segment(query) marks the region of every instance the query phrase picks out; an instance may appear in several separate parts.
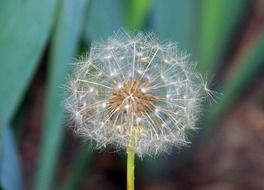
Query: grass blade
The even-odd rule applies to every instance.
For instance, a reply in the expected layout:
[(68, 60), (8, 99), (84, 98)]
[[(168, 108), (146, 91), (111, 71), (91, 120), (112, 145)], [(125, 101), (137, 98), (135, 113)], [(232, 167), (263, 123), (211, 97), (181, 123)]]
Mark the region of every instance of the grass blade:
[(150, 9), (151, 1), (149, 0), (129, 0), (121, 2), (123, 3), (123, 11), (126, 25), (129, 29), (133, 30), (137, 30), (141, 28), (142, 28), (143, 25), (148, 14)]
[(217, 104), (213, 105), (209, 112), (209, 122), (216, 122), (217, 119), (220, 119), (221, 115), (226, 111), (227, 111), (230, 106), (232, 106), (235, 100), (238, 96), (243, 88), (244, 88), (246, 84), (248, 84), (254, 75), (258, 72), (261, 67), (263, 67), (264, 56), (263, 52), (264, 48), (264, 34), (259, 38), (261, 39), (256, 40), (255, 45), (249, 50), (247, 54), (246, 54), (238, 60), (240, 64), (235, 64), (239, 67), (237, 69), (225, 83), (223, 86), (223, 92), (224, 96), (222, 97), (220, 102)]
[(106, 38), (110, 35), (112, 35), (114, 30), (115, 31), (119, 29), (119, 28), (123, 26), (122, 17), (122, 9), (120, 2), (115, 0), (94, 0), (96, 1), (91, 1), (89, 11), (87, 15), (87, 19), (86, 19), (84, 35), (86, 42), (93, 41), (99, 41)]
[(12, 117), (26, 90), (37, 66), (38, 61), (46, 44), (47, 39), (54, 19), (54, 13), (57, 2), (53, 0), (31, 0), (15, 2), (15, 1), (4, 0), (1, 4), (0, 9), (0, 52), (0, 63), (1, 67), (0, 72), (0, 115), (6, 118), (10, 118)]
[(152, 23), (154, 30), (161, 39), (169, 40), (178, 42), (180, 49), (186, 50), (190, 53), (195, 57), (196, 55), (197, 42), (198, 38), (197, 29), (198, 22), (197, 19), (199, 15), (199, 2), (190, 0), (167, 0), (163, 1), (155, 0), (153, 6), (153, 14)]
[(65, 78), (68, 68), (68, 66), (76, 52), (82, 27), (85, 10), (87, 6), (88, 0), (63, 0), (61, 10), (58, 20), (58, 23), (55, 29), (55, 34), (53, 38), (51, 49), (51, 57), (49, 67), (48, 86), (44, 125), (44, 130), (40, 155), (38, 172), (37, 173), (34, 186), (36, 190), (43, 190), (52, 189), (53, 178), (58, 159), (58, 156), (62, 140), (63, 132), (63, 107), (62, 103), (63, 97), (63, 86), (65, 82)]
[(198, 64), (200, 71), (204, 73), (209, 72), (214, 69), (214, 65), (219, 57), (227, 43), (232, 33), (237, 26), (240, 17), (246, 8), (247, 2), (246, 0), (223, 0), (219, 1), (209, 0), (203, 0), (201, 6), (202, 4), (201, 11), (201, 24), (200, 33), (199, 64)]
[(8, 190), (19, 190), (23, 189), (22, 180), (22, 174), (19, 156), (18, 157), (18, 152), (16, 146), (16, 144), (11, 128), (8, 123), (1, 123), (0, 125), (2, 125), (1, 130), (3, 136), (1, 144), (2, 144), (0, 158), (0, 182), (3, 189)]

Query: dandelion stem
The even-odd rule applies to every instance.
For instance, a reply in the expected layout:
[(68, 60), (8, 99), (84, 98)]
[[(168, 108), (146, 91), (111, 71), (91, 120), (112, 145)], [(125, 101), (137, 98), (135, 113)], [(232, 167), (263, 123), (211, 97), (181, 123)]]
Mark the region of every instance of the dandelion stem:
[(133, 147), (134, 143), (135, 143), (134, 140), (134, 135), (131, 135), (130, 138), (129, 145), (127, 147), (127, 190), (132, 190), (136, 189), (134, 187), (135, 175), (134, 177), (135, 161), (135, 153), (132, 147)]

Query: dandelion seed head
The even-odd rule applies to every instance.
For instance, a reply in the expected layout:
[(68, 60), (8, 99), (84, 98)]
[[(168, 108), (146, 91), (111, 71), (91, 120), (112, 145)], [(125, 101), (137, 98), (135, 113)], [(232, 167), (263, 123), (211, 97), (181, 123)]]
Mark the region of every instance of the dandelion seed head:
[(151, 33), (139, 33), (134, 36), (122, 31), (120, 31), (103, 43), (97, 44), (93, 44), (89, 53), (83, 57), (74, 65), (74, 71), (67, 87), (70, 92), (66, 100), (66, 109), (70, 112), (75, 123), (75, 131), (85, 139), (91, 139), (97, 141), (97, 148), (103, 148), (108, 145), (112, 145), (118, 148), (127, 148), (132, 133), (135, 139), (135, 143), (132, 148), (139, 156), (150, 155), (154, 155), (164, 152), (168, 152), (173, 146), (180, 147), (188, 144), (185, 134), (186, 129), (191, 129), (195, 127), (195, 123), (199, 115), (201, 103), (206, 92), (210, 97), (214, 93), (208, 88), (207, 84), (200, 74), (195, 71), (195, 64), (189, 61), (189, 56), (179, 51), (176, 45), (172, 43), (160, 43), (158, 39)]

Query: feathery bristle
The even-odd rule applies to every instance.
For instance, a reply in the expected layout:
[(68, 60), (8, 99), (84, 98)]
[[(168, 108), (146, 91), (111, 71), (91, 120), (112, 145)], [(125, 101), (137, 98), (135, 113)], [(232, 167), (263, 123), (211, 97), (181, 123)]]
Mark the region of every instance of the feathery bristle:
[(187, 55), (179, 52), (175, 44), (169, 43), (160, 44), (152, 33), (145, 34), (140, 33), (133, 37), (125, 32), (121, 31), (114, 36), (110, 38), (105, 42), (101, 44), (94, 44), (91, 49), (89, 55), (81, 58), (79, 62), (75, 63), (75, 67), (73, 75), (69, 82), (68, 89), (70, 89), (70, 94), (66, 101), (66, 108), (71, 114), (75, 122), (75, 131), (86, 139), (92, 139), (96, 141), (99, 149), (108, 145), (124, 148), (128, 146), (131, 130), (135, 136), (136, 142), (133, 148), (138, 155), (142, 156), (147, 154), (152, 155), (167, 151), (174, 146), (180, 147), (188, 143), (185, 137), (185, 129), (194, 127), (200, 108), (201, 101), (205, 92), (202, 79), (199, 73), (195, 72), (195, 65), (189, 62)]

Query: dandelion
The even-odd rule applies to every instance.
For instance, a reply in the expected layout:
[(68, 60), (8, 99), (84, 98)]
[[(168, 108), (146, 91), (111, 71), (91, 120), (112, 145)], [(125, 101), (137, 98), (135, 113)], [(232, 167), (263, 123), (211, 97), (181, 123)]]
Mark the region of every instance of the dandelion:
[(200, 110), (200, 106), (205, 94), (208, 90), (206, 84), (200, 74), (195, 71), (195, 64), (189, 61), (189, 56), (179, 51), (177, 47), (174, 43), (160, 43), (152, 33), (145, 34), (141, 33), (133, 36), (122, 31), (117, 33), (105, 42), (98, 44), (93, 44), (89, 54), (81, 58), (78, 62), (74, 64), (74, 71), (69, 83), (68, 88), (70, 92), (66, 102), (66, 106), (75, 122), (74, 128), (77, 134), (84, 137), (84, 139), (91, 139), (97, 142), (97, 148), (100, 149), (110, 145), (118, 149), (122, 148), (127, 150), (128, 158), (128, 178), (130, 189), (134, 189), (134, 157), (136, 153), (140, 157), (147, 155), (156, 155), (160, 153), (170, 151), (173, 146), (181, 147), (189, 143), (185, 136), (186, 129), (194, 129)]

